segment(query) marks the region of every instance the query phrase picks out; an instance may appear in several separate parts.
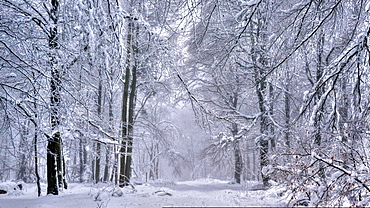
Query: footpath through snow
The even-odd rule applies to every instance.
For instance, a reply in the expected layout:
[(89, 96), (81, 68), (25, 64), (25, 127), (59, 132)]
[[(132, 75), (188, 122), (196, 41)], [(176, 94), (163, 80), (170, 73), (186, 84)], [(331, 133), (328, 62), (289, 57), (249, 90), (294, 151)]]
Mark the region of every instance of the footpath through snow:
[(24, 184), (23, 190), (11, 190), (6, 194), (0, 195), (0, 208), (64, 208), (68, 207), (75, 208), (107, 207), (112, 208), (158, 208), (162, 207), (191, 206), (203, 207), (212, 206), (235, 207), (258, 206), (272, 206), (274, 207), (286, 205), (282, 199), (278, 197), (277, 191), (273, 189), (267, 190), (254, 190), (258, 182), (249, 182), (243, 185), (231, 184), (226, 181), (222, 181), (213, 179), (203, 179), (194, 181), (176, 182), (164, 181), (135, 185), (135, 191), (130, 187), (126, 187), (121, 189), (114, 186), (102, 183), (93, 185), (72, 183), (69, 188), (57, 196), (49, 195), (45, 196), (46, 188), (44, 184), (42, 190), (43, 196), (37, 198), (37, 192), (35, 184)]

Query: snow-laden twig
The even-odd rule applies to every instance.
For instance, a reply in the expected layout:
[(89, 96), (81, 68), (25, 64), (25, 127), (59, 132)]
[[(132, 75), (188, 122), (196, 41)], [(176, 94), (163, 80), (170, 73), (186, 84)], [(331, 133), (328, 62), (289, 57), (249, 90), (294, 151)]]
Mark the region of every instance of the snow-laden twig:
[(98, 124), (94, 124), (93, 121), (89, 120), (88, 123), (97, 129), (106, 136), (111, 139), (115, 141), (118, 141), (118, 138), (115, 136), (110, 135), (108, 132), (104, 131), (102, 127), (97, 125)]
[[(305, 102), (300, 108), (298, 116), (294, 119), (292, 123), (293, 123), (297, 122), (306, 111), (310, 105), (321, 88), (332, 79), (334, 78), (333, 84), (320, 98), (321, 105), (323, 105), (325, 100), (329, 94), (333, 89), (335, 84), (335, 82), (339, 75), (344, 69), (345, 67), (354, 56), (357, 55), (358, 51), (356, 50), (358, 46), (357, 44), (353, 44), (345, 53), (340, 54), (342, 55), (336, 59), (335, 60), (332, 64), (327, 67), (329, 69), (335, 69), (333, 70), (329, 70), (325, 71), (323, 76), (319, 79), (309, 92), (305, 93)], [(341, 63), (343, 64), (339, 67), (340, 68), (335, 67), (346, 57), (347, 57), (346, 61)]]
[[(319, 30), (327, 19), (333, 14), (335, 10), (341, 2), (341, 0), (339, 0), (330, 10), (330, 11), (317, 25), (310, 34), (307, 35), (292, 51), (287, 55), (277, 64), (270, 69), (264, 76), (261, 80), (265, 78), (271, 74), (274, 70), (278, 68), (284, 63), (300, 48)], [(256, 84), (258, 84), (257, 82)]]
[(313, 154), (312, 157), (319, 161), (320, 161), (328, 165), (329, 166), (334, 168), (340, 171), (344, 174), (348, 176), (349, 176), (353, 177), (355, 181), (359, 183), (370, 193), (370, 188), (364, 183), (366, 182), (361, 181), (357, 176), (353, 176), (353, 174), (349, 171), (342, 167), (336, 165), (330, 161), (328, 161), (315, 154)]
[[(211, 115), (218, 119), (223, 120), (224, 120), (231, 123), (235, 123), (236, 122), (232, 120), (227, 117), (223, 117), (210, 110), (203, 105), (201, 103), (193, 94), (190, 90), (178, 71), (178, 70), (175, 69), (176, 73), (176, 75), (179, 79), (183, 85), (192, 103), (193, 103), (193, 101), (200, 107), (203, 112), (209, 115)], [(245, 119), (250, 120), (254, 119), (257, 117), (259, 117), (259, 114), (251, 116), (245, 115), (238, 115)]]

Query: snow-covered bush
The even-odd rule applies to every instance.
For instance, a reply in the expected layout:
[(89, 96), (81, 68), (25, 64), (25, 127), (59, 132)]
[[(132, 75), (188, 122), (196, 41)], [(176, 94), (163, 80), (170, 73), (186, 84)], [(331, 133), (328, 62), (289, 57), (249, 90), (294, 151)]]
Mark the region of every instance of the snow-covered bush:
[(23, 182), (4, 182), (0, 183), (0, 192), (1, 194), (16, 195), (16, 196), (21, 195), (23, 194), (24, 184)]
[[(304, 154), (292, 154), (293, 158), (292, 162), (284, 166), (275, 167), (275, 179), (285, 186), (285, 190), (281, 192), (281, 195), (286, 197), (289, 206), (343, 206), (364, 207), (370, 205), (370, 197), (369, 168), (363, 158), (360, 154), (354, 154), (350, 155), (342, 153), (333, 149), (325, 148), (328, 152), (330, 149), (330, 153), (321, 151), (320, 153), (316, 153), (316, 149)], [(346, 157), (347, 161), (344, 160)]]

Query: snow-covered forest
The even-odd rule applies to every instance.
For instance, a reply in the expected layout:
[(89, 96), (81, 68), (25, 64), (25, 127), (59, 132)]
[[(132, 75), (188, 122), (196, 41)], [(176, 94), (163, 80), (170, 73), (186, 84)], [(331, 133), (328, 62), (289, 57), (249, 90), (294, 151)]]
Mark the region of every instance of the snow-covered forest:
[[(0, 208), (3, 201), (7, 205), (21, 201), (21, 195), (32, 195), (35, 203), (50, 203), (45, 197), (52, 195), (85, 194), (89, 201), (99, 207), (120, 207), (114, 201), (124, 198), (127, 208), (131, 200), (136, 203), (143, 196), (148, 204), (159, 202), (152, 207), (189, 205), (186, 198), (169, 203), (170, 198), (185, 191), (190, 200), (195, 200), (202, 187), (227, 198), (206, 198), (196, 206), (214, 205), (267, 205), (251, 201), (251, 197), (266, 196), (275, 198), (270, 202), (277, 206), (370, 206), (370, 2), (366, 0), (105, 0), (0, 0), (0, 183)], [(155, 201), (152, 194), (168, 197), (168, 201)], [(235, 194), (239, 196), (237, 201), (225, 196)], [(118, 197), (109, 204), (110, 197)]]

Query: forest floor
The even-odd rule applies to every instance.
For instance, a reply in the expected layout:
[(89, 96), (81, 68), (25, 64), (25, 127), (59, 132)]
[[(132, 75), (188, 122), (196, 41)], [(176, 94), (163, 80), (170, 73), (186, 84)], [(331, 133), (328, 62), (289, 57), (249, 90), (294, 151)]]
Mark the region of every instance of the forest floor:
[(92, 185), (88, 184), (70, 183), (68, 189), (56, 196), (52, 195), (45, 195), (46, 185), (42, 183), (42, 196), (37, 198), (37, 190), (35, 184), (23, 184), (23, 190), (16, 190), (0, 195), (0, 208), (31, 208), (35, 207), (40, 208), (63, 208), (68, 207), (75, 208), (91, 208), (95, 207), (124, 208), (136, 208), (141, 207), (145, 208), (176, 207), (182, 206), (199, 207), (215, 206), (220, 207), (234, 207), (261, 206), (265, 207), (272, 206), (274, 207), (287, 205), (283, 199), (278, 197), (278, 190), (274, 189), (263, 190), (256, 188), (259, 186), (257, 182), (253, 181), (248, 182), (243, 185), (235, 184), (231, 184), (226, 181), (222, 181), (214, 179), (198, 179), (200, 180), (178, 182), (166, 181), (162, 181), (135, 185), (135, 191), (132, 187), (128, 187), (120, 189), (114, 186), (102, 183)]

